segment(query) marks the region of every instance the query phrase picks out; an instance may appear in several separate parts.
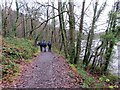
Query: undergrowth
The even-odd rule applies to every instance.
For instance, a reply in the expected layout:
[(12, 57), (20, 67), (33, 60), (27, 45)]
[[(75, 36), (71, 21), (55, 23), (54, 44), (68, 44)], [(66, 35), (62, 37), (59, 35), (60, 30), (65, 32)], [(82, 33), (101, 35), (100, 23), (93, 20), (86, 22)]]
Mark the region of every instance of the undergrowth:
[(38, 49), (32, 45), (32, 41), (22, 38), (17, 38), (9, 37), (5, 37), (7, 38), (3, 38), (3, 42), (2, 45), (3, 43), (2, 48), (3, 46), (2, 55), (2, 62), (1, 60), (2, 68), (2, 78), (4, 81), (8, 81), (10, 82), (12, 81), (12, 77), (15, 76), (15, 73), (19, 72), (19, 66), (21, 63), (22, 62), (26, 62), (30, 59), (31, 59), (34, 54), (38, 51)]
[[(98, 67), (96, 71), (93, 72), (96, 72), (92, 74), (88, 71), (86, 71), (82, 65), (82, 64), (80, 61), (77, 65), (71, 64), (69, 61), (69, 57), (67, 60), (69, 65), (70, 65), (71, 68), (76, 69), (76, 70), (80, 75), (83, 81), (82, 84), (83, 82), (83, 88), (89, 88), (90, 90), (95, 89), (96, 90), (100, 90), (104, 88), (108, 89), (106, 90), (112, 89), (119, 88), (119, 81), (118, 77), (113, 75), (109, 73), (108, 75), (102, 75), (98, 74), (101, 73), (98, 71), (100, 71)], [(64, 54), (61, 50), (60, 52), (57, 48), (54, 48), (54, 50), (55, 52), (61, 54), (59, 55), (64, 56)]]
[(79, 65), (80, 66), (76, 66), (76, 70), (77, 69), (79, 74), (82, 76), (83, 82), (83, 88), (99, 88), (97, 89), (102, 88), (109, 88), (113, 89), (114, 88), (118, 88), (118, 83), (115, 82), (119, 82), (118, 79), (119, 78), (111, 74), (107, 75), (102, 75), (100, 76), (96, 74), (95, 75), (88, 73), (90, 72), (85, 71), (85, 69)]

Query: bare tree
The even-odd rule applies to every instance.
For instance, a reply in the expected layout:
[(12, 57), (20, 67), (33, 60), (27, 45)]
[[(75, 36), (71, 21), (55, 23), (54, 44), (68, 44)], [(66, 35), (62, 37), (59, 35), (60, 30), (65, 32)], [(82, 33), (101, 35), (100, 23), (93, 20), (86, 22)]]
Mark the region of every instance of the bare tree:
[(63, 15), (61, 14), (62, 12), (62, 4), (61, 0), (58, 0), (58, 9), (59, 17), (60, 27), (60, 31), (62, 38), (61, 36), (62, 40), (62, 43), (64, 46), (65, 57), (67, 58), (68, 56), (67, 47), (65, 34), (64, 21)]
[(4, 37), (8, 35), (9, 31), (7, 29), (9, 23), (8, 18), (8, 17), (10, 14), (9, 10), (11, 9), (11, 6), (13, 2), (11, 1), (9, 6), (7, 6), (7, 2), (5, 0), (5, 7), (3, 4), (2, 13), (2, 25), (3, 35)]
[(80, 22), (78, 35), (77, 38), (77, 43), (76, 50), (76, 54), (74, 62), (74, 64), (77, 64), (78, 59), (79, 61), (79, 56), (81, 52), (81, 39), (82, 41), (81, 37), (83, 29), (83, 23), (84, 15), (85, 11), (84, 13), (85, 4), (85, 0), (83, 2), (81, 14), (81, 17)]
[(92, 46), (92, 42), (94, 35), (94, 29), (96, 20), (96, 16), (98, 4), (98, 1), (96, 1), (95, 4), (94, 13), (92, 23), (91, 28), (88, 35), (86, 48), (85, 51), (84, 60), (83, 58), (83, 63), (86, 67), (88, 65), (89, 61), (88, 61), (90, 56), (91, 46)]
[[(52, 23), (53, 27), (52, 28), (51, 37), (51, 41), (53, 44), (56, 40), (56, 38), (55, 31), (56, 33), (55, 28), (55, 18), (53, 18)], [(52, 9), (53, 17), (55, 16), (54, 5), (53, 1), (52, 3), (52, 7), (53, 5)]]
[(75, 41), (74, 34), (75, 28), (75, 24), (74, 11), (74, 1), (73, 0), (69, 0), (69, 33), (70, 47), (69, 46), (70, 54), (70, 63), (74, 63), (75, 49), (75, 44), (73, 43), (75, 43), (74, 39)]
[(14, 35), (16, 36), (17, 23), (19, 18), (19, 8), (18, 1), (17, 0), (15, 1), (16, 5), (16, 19), (14, 23), (13, 30)]

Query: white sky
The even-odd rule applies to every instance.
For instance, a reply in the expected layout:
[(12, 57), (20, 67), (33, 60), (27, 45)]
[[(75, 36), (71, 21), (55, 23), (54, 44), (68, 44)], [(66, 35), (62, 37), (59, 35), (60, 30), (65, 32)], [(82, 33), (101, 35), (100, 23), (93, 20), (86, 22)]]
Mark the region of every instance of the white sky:
[[(48, 0), (16, 0), (19, 1), (24, 1), (32, 5), (32, 4), (34, 1), (43, 2), (43, 3), (48, 1)], [(108, 4), (107, 9), (110, 10), (112, 5), (113, 5), (115, 1), (118, 1), (116, 0), (107, 0), (107, 6)], [(9, 2), (8, 3), (13, 1), (12, 8), (15, 9), (15, 0), (4, 0), (0, 0), (0, 3), (4, 3), (5, 1)], [(76, 6), (77, 5), (78, 6), (79, 5), (80, 6), (81, 5), (83, 0), (74, 0)], [(88, 4), (89, 4), (91, 0), (86, 0), (86, 6), (88, 6)], [(97, 0), (99, 1), (99, 5), (100, 4), (106, 0)], [(50, 1), (52, 1), (56, 3), (57, 6), (57, 1), (59, 0), (49, 0)], [(67, 0), (61, 0), (64, 1), (69, 1)], [(94, 1), (96, 0), (92, 0)]]
[[(111, 10), (113, 5), (115, 1), (119, 1), (117, 0), (108, 0), (107, 1), (107, 5), (103, 13), (101, 18), (100, 19), (99, 25), (100, 24), (107, 22), (106, 21), (107, 16), (109, 11)], [(82, 2), (84, 0), (74, 0), (74, 3), (76, 7), (75, 8), (75, 13), (78, 14), (79, 17), (81, 12), (81, 8)], [(42, 2), (43, 3), (47, 2), (49, 1), (48, 0), (17, 0), (19, 2), (20, 1), (24, 1), (30, 4), (28, 5), (32, 7), (33, 4), (34, 6), (33, 2), (38, 1), (38, 2)], [(0, 0), (0, 3), (4, 3), (6, 1), (9, 3), (13, 1), (12, 6), (11, 5), (12, 9), (14, 9), (15, 11), (16, 7), (15, 2), (16, 0)], [(91, 6), (87, 12), (88, 16), (92, 17), (93, 13), (92, 14), (93, 9), (92, 4)], [(55, 3), (55, 7), (59, 7), (57, 5), (58, 0), (49, 0), (50, 1), (53, 1)], [(86, 0), (86, 2), (85, 6), (87, 7), (91, 1), (91, 0)], [(105, 0), (98, 0), (99, 1), (99, 5), (100, 5), (105, 1), (107, 0)], [(90, 22), (92, 18), (86, 18), (88, 19), (84, 18), (88, 21), (86, 22)], [(69, 1), (67, 0), (61, 0), (64, 1)], [(103, 28), (101, 25), (99, 28), (100, 30), (100, 27)], [(96, 0), (93, 0), (95, 3)]]

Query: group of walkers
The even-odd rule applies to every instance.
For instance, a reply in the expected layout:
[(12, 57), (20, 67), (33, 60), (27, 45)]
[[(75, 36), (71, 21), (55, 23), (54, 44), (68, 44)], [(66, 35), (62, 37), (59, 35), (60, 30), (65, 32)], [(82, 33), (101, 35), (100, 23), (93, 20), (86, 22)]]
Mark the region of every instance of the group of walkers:
[(46, 49), (48, 45), (48, 51), (51, 52), (51, 48), (52, 44), (49, 40), (48, 42), (44, 40), (43, 40), (37, 44), (40, 46), (40, 51), (43, 52), (43, 51), (46, 52)]

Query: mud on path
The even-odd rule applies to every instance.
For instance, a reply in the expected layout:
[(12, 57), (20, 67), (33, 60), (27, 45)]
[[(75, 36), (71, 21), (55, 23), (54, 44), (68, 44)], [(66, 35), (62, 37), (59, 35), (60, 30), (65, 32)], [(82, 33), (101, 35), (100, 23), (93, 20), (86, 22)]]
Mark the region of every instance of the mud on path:
[(27, 66), (27, 67), (23, 69), (21, 75), (20, 75), (18, 80), (17, 80), (13, 86), (10, 87), (15, 88), (77, 88), (81, 87), (80, 84), (81, 83), (76, 83), (76, 80), (69, 75), (70, 73), (75, 74), (71, 71), (70, 67), (63, 57), (60, 56), (56, 54), (49, 52), (44, 52), (46, 53), (42, 53), (38, 55), (32, 63)]

